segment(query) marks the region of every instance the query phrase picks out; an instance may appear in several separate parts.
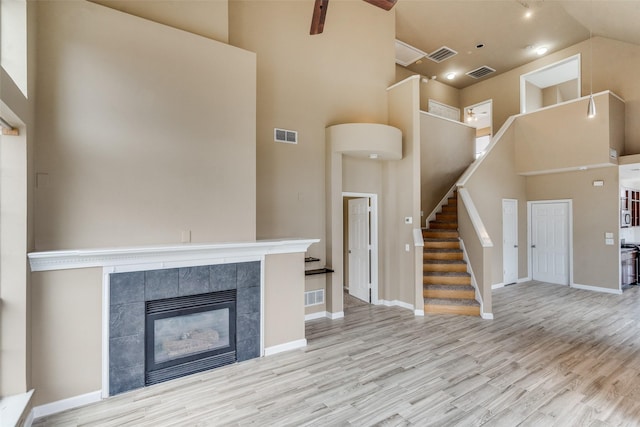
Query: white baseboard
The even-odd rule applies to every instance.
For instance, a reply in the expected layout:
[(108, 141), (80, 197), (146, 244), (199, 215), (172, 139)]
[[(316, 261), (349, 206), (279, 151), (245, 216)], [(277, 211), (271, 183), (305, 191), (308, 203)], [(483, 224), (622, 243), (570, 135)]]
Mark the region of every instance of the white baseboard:
[(344, 311), (333, 313), (325, 311), (321, 311), (321, 312), (312, 313), (307, 315), (305, 315), (305, 322), (308, 321), (317, 319), (322, 318), (327, 318), (333, 320), (339, 319), (344, 317)]
[(305, 322), (308, 321), (317, 319), (321, 318), (325, 318), (329, 317), (328, 314), (328, 312), (324, 311), (320, 311), (322, 312), (318, 312), (307, 314), (305, 316)]
[(578, 284), (574, 283), (569, 286), (572, 288), (598, 292), (613, 294), (618, 294), (618, 295), (622, 294), (622, 290), (618, 289), (605, 288), (601, 287), (586, 285)]
[(307, 346), (307, 340), (305, 339), (298, 340), (265, 348), (265, 356), (269, 356), (286, 351), (302, 348)]
[(519, 278), (516, 283), (522, 283), (526, 282), (531, 281), (531, 278), (529, 277), (525, 277), (523, 278)]
[(502, 288), (506, 285), (503, 283), (499, 283), (495, 284), (492, 284), (491, 287), (492, 291), (494, 289), (496, 289)]
[(481, 318), (484, 319), (489, 320), (493, 320), (494, 318), (493, 314), (491, 313), (487, 313), (481, 312)]
[(420, 310), (416, 309), (415, 311), (414, 309), (414, 315), (417, 316), (425, 316), (425, 314), (424, 310)]
[(379, 305), (389, 306), (397, 306), (399, 307), (408, 309), (413, 311), (415, 307), (411, 304), (402, 301), (396, 300), (389, 301), (387, 300), (379, 300)]
[(102, 398), (102, 391), (96, 391), (68, 398), (42, 405), (33, 408), (33, 418), (36, 419), (60, 412), (100, 401)]

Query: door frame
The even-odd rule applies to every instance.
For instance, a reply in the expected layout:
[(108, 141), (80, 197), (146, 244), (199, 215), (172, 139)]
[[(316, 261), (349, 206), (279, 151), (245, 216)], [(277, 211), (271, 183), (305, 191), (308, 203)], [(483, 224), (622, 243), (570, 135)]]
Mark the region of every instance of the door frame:
[[(369, 198), (370, 214), (370, 220), (369, 224), (370, 230), (370, 235), (371, 257), (370, 268), (371, 272), (370, 276), (371, 286), (371, 304), (379, 305), (378, 290), (378, 208), (378, 195), (374, 193), (346, 192), (342, 192), (342, 199), (344, 203), (345, 198)], [(345, 228), (343, 223), (342, 236), (343, 234), (343, 242), (345, 237)], [(342, 255), (344, 260), (344, 252)]]
[(574, 264), (573, 259), (573, 206), (572, 199), (557, 199), (553, 200), (545, 200), (527, 201), (527, 253), (528, 275), (527, 280), (532, 280), (532, 255), (531, 246), (532, 210), (532, 206), (536, 204), (567, 203), (568, 227), (568, 246), (569, 252), (568, 256), (569, 268), (568, 286), (573, 288), (573, 268)]
[[(529, 113), (533, 111), (526, 111), (526, 82), (533, 76), (543, 74), (551, 74), (561, 66), (571, 63), (576, 63), (578, 69), (576, 77), (578, 81), (576, 91), (577, 89), (576, 98), (571, 99), (573, 100), (581, 97), (582, 80), (581, 59), (581, 54), (579, 53), (563, 59), (524, 74), (520, 75), (520, 114)], [(563, 81), (558, 81), (557, 85), (574, 79), (566, 79)]]
[[(468, 110), (478, 107), (478, 106), (488, 104), (489, 106), (489, 118), (490, 140), (494, 137), (493, 120), (493, 100), (494, 99), (490, 98), (483, 101), (464, 107), (462, 113), (462, 122), (470, 126), (475, 127), (473, 126), (466, 122), (465, 118)], [(477, 133), (474, 137), (474, 159), (477, 159), (476, 155), (477, 143), (478, 135), (477, 137)], [(478, 128), (476, 126), (476, 133)]]
[[(519, 225), (518, 218), (518, 199), (502, 199), (502, 207), (503, 211), (502, 215), (503, 223), (503, 245), (502, 249), (503, 255), (503, 274), (502, 281), (504, 285), (512, 283), (505, 280), (505, 268), (504, 263), (505, 259), (504, 252), (505, 254), (504, 241), (504, 206), (505, 202), (514, 202), (515, 206), (515, 229), (516, 245), (519, 241), (518, 232)], [(516, 279), (514, 283), (519, 283), (519, 276), (519, 246), (515, 249), (518, 249), (518, 253), (516, 257), (516, 266), (515, 264), (516, 272)]]

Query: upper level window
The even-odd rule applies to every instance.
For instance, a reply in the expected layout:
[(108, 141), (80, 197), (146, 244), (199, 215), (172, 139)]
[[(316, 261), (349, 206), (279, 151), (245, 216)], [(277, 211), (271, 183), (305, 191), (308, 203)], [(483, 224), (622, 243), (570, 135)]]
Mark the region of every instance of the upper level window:
[(27, 5), (26, 0), (0, 0), (0, 65), (27, 98)]

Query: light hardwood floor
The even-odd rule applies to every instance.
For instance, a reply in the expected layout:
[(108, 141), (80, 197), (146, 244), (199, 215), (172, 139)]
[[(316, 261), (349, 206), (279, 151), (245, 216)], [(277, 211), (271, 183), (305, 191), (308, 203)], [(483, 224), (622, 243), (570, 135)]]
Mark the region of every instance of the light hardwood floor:
[(93, 425), (108, 426), (303, 425), (334, 426), (344, 425), (525, 426), (601, 426), (640, 425), (640, 293), (637, 286), (627, 290), (621, 295), (603, 294), (542, 283), (530, 282), (494, 290), (494, 320), (448, 315), (414, 317), (411, 311), (395, 307), (363, 306), (347, 309), (345, 318), (337, 320), (320, 319), (306, 323), (308, 346), (303, 349), (245, 362), (121, 395), (98, 403), (38, 420), (36, 425), (59, 426)]

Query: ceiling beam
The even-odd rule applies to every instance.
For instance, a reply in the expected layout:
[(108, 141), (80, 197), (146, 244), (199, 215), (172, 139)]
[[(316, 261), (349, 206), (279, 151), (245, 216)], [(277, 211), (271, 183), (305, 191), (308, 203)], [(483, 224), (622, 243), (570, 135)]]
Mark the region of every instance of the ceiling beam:
[(312, 21), (310, 31), (310, 35), (314, 35), (322, 33), (323, 31), (326, 14), (328, 6), (329, 0), (315, 0)]
[(364, 1), (388, 11), (392, 9), (398, 0), (364, 0)]

